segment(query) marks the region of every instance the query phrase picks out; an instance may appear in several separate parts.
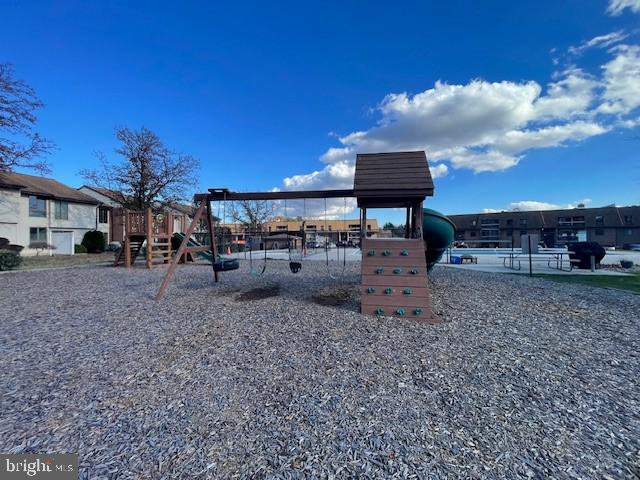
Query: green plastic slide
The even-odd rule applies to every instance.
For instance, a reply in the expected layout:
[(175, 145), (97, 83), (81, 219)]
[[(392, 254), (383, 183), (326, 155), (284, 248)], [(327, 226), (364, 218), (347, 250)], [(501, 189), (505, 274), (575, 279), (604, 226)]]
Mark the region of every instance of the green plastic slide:
[(454, 239), (455, 229), (454, 223), (447, 217), (441, 213), (434, 210), (425, 208), (423, 211), (423, 238), (425, 243), (427, 270), (430, 271), (435, 266)]

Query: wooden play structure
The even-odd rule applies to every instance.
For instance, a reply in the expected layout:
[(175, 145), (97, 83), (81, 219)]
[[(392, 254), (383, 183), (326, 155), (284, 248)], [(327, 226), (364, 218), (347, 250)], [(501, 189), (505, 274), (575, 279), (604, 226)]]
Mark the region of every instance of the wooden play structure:
[[(356, 197), (360, 213), (360, 232), (362, 255), (361, 311), (366, 314), (396, 316), (428, 320), (435, 318), (432, 311), (427, 276), (427, 261), (424, 251), (430, 247), (423, 239), (423, 203), (426, 197), (433, 195), (433, 183), (425, 153), (418, 151), (375, 154), (361, 154), (357, 156), (353, 189), (344, 190), (289, 191), (240, 193), (222, 189), (210, 189), (208, 193), (194, 195), (194, 200), (199, 206), (184, 239), (174, 257), (155, 298), (160, 300), (164, 295), (182, 255), (193, 251), (188, 241), (200, 219), (207, 211), (207, 217), (211, 219), (211, 201), (256, 200), (323, 199)], [(406, 208), (406, 221), (405, 238), (380, 239), (368, 237), (366, 228), (367, 210), (373, 208)], [(209, 248), (215, 253), (215, 239), (212, 234)], [(219, 281), (218, 272), (214, 268), (215, 281)]]
[(123, 222), (124, 237), (122, 247), (116, 255), (114, 266), (123, 265), (128, 269), (133, 266), (146, 242), (145, 266), (150, 269), (153, 265), (170, 263), (172, 252), (171, 236), (173, 232), (174, 220), (173, 215), (168, 211), (163, 210), (154, 212), (150, 207), (143, 211), (135, 211), (124, 209), (120, 212), (120, 221)]

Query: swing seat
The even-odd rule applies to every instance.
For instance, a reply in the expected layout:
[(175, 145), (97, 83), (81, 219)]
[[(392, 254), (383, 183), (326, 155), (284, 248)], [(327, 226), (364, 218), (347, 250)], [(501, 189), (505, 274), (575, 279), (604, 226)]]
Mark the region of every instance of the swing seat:
[(300, 262), (296, 262), (292, 261), (290, 263), (289, 261), (289, 266), (292, 273), (298, 273), (302, 267), (302, 265)]
[(219, 258), (213, 265), (213, 269), (217, 272), (224, 271), (237, 270), (239, 267), (239, 259), (227, 259)]

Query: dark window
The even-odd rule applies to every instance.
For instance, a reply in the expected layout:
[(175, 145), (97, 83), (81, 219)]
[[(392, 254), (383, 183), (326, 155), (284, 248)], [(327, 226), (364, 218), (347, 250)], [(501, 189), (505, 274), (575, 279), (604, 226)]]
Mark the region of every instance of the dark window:
[(47, 232), (46, 228), (35, 227), (31, 227), (33, 228), (30, 228), (30, 241), (31, 243), (38, 242), (46, 242), (47, 240)]
[(601, 215), (597, 215), (595, 218), (595, 224), (598, 225), (604, 225), (604, 217)]
[(511, 226), (513, 224), (513, 220), (511, 219), (507, 219), (506, 221), (506, 225), (509, 226)]
[(522, 235), (526, 235), (528, 233), (527, 230), (520, 230), (520, 234)]
[(54, 213), (55, 219), (64, 220), (68, 220), (68, 202), (60, 201), (54, 201)]
[(369, 232), (371, 229), (371, 225), (367, 224), (366, 227), (366, 228)]
[(328, 225), (328, 231), (332, 231), (332, 226), (330, 225)]
[(506, 234), (508, 235), (506, 236), (511, 236), (513, 235), (513, 231), (512, 229), (508, 229)]
[(604, 229), (595, 229), (595, 235), (598, 236), (603, 236), (604, 234)]
[(99, 208), (98, 212), (99, 218), (99, 223), (104, 224), (108, 223), (108, 209), (104, 208)]
[(624, 224), (628, 225), (632, 224), (632, 215), (624, 215)]
[(29, 196), (29, 217), (46, 217), (46, 203), (45, 199), (34, 196)]
[(521, 219), (520, 218), (519, 223), (521, 226), (526, 226), (527, 224), (527, 219)]
[(631, 236), (633, 232), (632, 233), (632, 229), (627, 229), (624, 231), (626, 236)]
[(306, 228), (308, 230), (315, 230), (313, 231), (317, 230), (317, 226), (315, 225), (307, 225)]
[(475, 231), (471, 231), (470, 234), (471, 237), (476, 237), (476, 233)]

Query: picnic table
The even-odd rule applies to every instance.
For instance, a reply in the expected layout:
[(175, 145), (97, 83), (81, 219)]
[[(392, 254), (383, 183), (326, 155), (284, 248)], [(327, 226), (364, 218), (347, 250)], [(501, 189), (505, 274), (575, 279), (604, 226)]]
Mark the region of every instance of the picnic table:
[[(553, 269), (569, 272), (572, 271), (574, 263), (579, 261), (568, 258), (569, 268), (567, 269), (564, 268), (564, 257), (572, 254), (575, 252), (567, 251), (560, 251), (558, 252), (544, 252), (537, 254), (531, 254), (531, 262), (547, 262), (547, 267)], [(518, 252), (508, 252), (506, 255), (498, 257), (503, 259), (503, 267), (519, 271), (521, 268), (521, 260), (529, 261), (529, 254)]]

